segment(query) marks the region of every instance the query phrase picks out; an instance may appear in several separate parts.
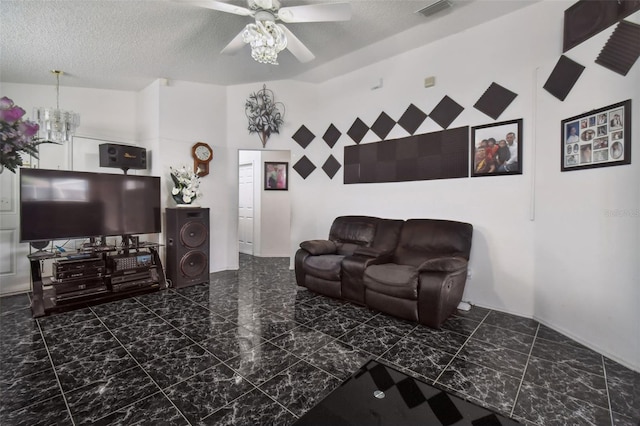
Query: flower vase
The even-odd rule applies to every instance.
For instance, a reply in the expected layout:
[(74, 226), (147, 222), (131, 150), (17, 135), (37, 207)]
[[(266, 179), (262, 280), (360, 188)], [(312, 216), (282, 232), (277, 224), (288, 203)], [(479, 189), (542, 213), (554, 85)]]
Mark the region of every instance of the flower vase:
[(199, 207), (201, 206), (195, 203), (195, 198), (194, 200), (193, 198), (191, 203), (184, 203), (181, 196), (177, 195), (173, 196), (173, 198), (176, 203), (176, 207), (181, 208), (194, 208)]

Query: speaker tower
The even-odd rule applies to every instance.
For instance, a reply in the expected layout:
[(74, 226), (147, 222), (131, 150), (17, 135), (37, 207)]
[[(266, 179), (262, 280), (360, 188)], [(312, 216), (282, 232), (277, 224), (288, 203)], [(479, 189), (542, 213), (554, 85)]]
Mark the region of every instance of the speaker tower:
[(209, 282), (209, 208), (166, 208), (166, 277), (174, 288), (180, 288)]

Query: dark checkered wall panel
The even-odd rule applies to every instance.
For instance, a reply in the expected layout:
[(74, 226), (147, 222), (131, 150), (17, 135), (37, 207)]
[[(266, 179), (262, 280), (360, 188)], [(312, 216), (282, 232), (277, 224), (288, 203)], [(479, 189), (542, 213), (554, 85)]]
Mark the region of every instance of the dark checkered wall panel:
[(484, 93), (474, 106), (475, 108), (489, 116), (495, 120), (497, 120), (504, 111), (515, 98), (517, 94), (494, 82), (490, 86)]
[(444, 96), (442, 100), (438, 104), (430, 113), (429, 117), (443, 128), (447, 129), (452, 123), (462, 112), (465, 109), (448, 96)]
[(569, 93), (581, 75), (585, 68), (584, 66), (563, 55), (562, 55), (556, 64), (551, 74), (543, 87), (546, 90), (551, 94), (562, 101), (566, 98)]
[(468, 142), (469, 128), (467, 126), (458, 128), (418, 135), (392, 140), (344, 147), (344, 183), (348, 184), (357, 183), (368, 183), (391, 182), (453, 178), (468, 177), (469, 147)]
[(292, 137), (302, 148), (306, 148), (313, 140), (315, 136), (306, 126), (302, 125), (296, 132)]
[(621, 21), (603, 48), (595, 62), (625, 77), (640, 56), (640, 25), (626, 21)]
[(317, 167), (304, 155), (292, 168), (305, 180)]

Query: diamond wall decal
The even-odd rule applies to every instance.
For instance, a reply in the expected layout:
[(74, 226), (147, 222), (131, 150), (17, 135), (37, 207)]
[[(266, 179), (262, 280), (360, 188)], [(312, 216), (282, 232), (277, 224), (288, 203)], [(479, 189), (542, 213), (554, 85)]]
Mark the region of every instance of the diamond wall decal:
[(354, 141), (357, 145), (361, 142), (367, 132), (368, 132), (369, 128), (359, 117), (354, 122), (350, 128), (347, 133)]
[(316, 137), (306, 126), (302, 125), (296, 132), (292, 137), (302, 148), (306, 148), (312, 141)]
[(493, 82), (476, 103), (474, 107), (494, 119), (496, 121), (504, 111), (515, 98), (517, 94), (510, 91), (497, 83)]
[(397, 123), (383, 111), (376, 120), (372, 126), (371, 129), (380, 139), (384, 140), (395, 125)]
[(333, 155), (330, 155), (327, 159), (322, 167), (322, 168), (327, 175), (332, 179), (341, 167), (340, 163), (337, 161)]
[(303, 179), (306, 179), (317, 167), (304, 155), (293, 167)]
[(323, 136), (323, 139), (331, 149), (332, 149), (342, 134), (333, 124), (331, 124), (326, 131)]
[(447, 96), (445, 96), (440, 102), (432, 111), (429, 115), (429, 117), (442, 127), (446, 130), (452, 122), (457, 118), (464, 109), (464, 108), (454, 101), (454, 100)]
[(575, 84), (584, 70), (584, 66), (563, 55), (562, 55), (556, 64), (551, 74), (543, 86), (544, 89), (557, 98), (563, 101), (572, 89)]
[(413, 104), (411, 104), (403, 114), (398, 122), (407, 132), (413, 135), (415, 132), (425, 120), (427, 116), (425, 113)]

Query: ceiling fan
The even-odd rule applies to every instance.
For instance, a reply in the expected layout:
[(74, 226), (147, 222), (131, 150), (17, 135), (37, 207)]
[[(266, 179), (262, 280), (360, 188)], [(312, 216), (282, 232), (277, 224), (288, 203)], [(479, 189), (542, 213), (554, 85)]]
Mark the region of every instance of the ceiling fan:
[(286, 27), (276, 21), (288, 23), (342, 21), (351, 20), (351, 5), (347, 3), (330, 3), (285, 7), (281, 7), (280, 0), (247, 0), (248, 8), (213, 0), (199, 0), (192, 3), (198, 6), (211, 9), (243, 16), (252, 16), (256, 22), (248, 24), (220, 53), (225, 54), (234, 54), (247, 44), (251, 46), (253, 58), (258, 62), (270, 64), (277, 64), (277, 54), (286, 48), (301, 62), (306, 63), (316, 58), (312, 52)]

